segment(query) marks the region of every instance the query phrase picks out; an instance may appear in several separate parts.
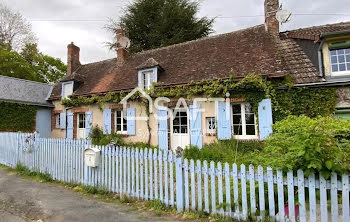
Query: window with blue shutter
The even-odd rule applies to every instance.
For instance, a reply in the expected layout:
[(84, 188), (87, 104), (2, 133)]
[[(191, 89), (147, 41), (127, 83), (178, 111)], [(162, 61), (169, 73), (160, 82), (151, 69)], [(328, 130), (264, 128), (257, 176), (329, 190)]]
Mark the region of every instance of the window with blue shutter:
[(272, 111), (271, 100), (269, 99), (263, 99), (259, 104), (258, 111), (259, 127), (259, 131), (260, 139), (263, 140), (267, 138), (272, 132), (272, 126), (273, 122), (272, 115)]
[(168, 150), (168, 134), (167, 109), (164, 107), (159, 107), (158, 112), (158, 145), (161, 150)]
[(190, 111), (190, 133), (191, 145), (198, 146), (196, 147), (202, 148), (202, 129), (201, 118), (200, 105), (198, 104), (194, 105), (190, 105), (189, 107)]
[(70, 112), (68, 112), (67, 115), (67, 132), (66, 132), (68, 140), (69, 139), (73, 139), (73, 118), (74, 120), (73, 116), (74, 114)]
[(111, 134), (111, 116), (112, 114), (111, 109), (104, 109), (103, 112), (103, 130), (104, 134)]
[(231, 117), (230, 106), (228, 106), (227, 107), (226, 102), (219, 102), (218, 105), (217, 119), (218, 123), (217, 125), (218, 135), (218, 139), (220, 140), (224, 140), (231, 139)]
[(85, 115), (85, 136), (86, 138), (89, 137), (90, 132), (92, 125), (92, 113), (90, 112), (86, 112)]
[(136, 135), (136, 128), (135, 124), (136, 120), (135, 121), (136, 113), (136, 108), (128, 108), (127, 111), (127, 134), (130, 135)]

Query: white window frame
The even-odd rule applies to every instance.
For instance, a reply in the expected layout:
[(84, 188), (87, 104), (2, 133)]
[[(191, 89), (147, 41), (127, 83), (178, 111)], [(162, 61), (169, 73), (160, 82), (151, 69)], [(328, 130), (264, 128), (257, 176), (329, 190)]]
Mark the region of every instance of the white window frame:
[[(230, 105), (231, 113), (231, 129), (232, 134), (235, 139), (244, 140), (252, 140), (259, 139), (258, 130), (257, 119), (255, 113), (254, 115), (255, 135), (246, 135), (246, 123), (245, 114), (246, 116), (245, 109), (245, 105), (249, 105), (249, 103), (234, 103)], [(242, 131), (242, 135), (236, 135), (234, 134), (233, 119), (233, 105), (241, 105), (241, 111)]]
[[(337, 71), (333, 71), (333, 67), (331, 66), (336, 65), (338, 65), (338, 70), (339, 70), (339, 64), (344, 64), (342, 63), (338, 63), (338, 62), (335, 64), (332, 63), (332, 58), (331, 51), (334, 50), (342, 50), (340, 49), (329, 49), (329, 55), (330, 69), (333, 76), (337, 76), (350, 75), (350, 70), (342, 71)], [(346, 70), (347, 68), (347, 62), (350, 62), (350, 61), (347, 61), (346, 56), (347, 55), (343, 55), (345, 56), (345, 60), (344, 62)], [(344, 48), (345, 49), (343, 50), (348, 49), (350, 50), (350, 48)]]
[[(147, 90), (152, 88), (152, 84), (157, 81), (158, 68), (156, 67), (153, 68), (145, 69), (139, 71), (140, 84), (139, 87), (143, 89), (147, 89)], [(145, 73), (147, 76), (147, 85), (145, 85)]]
[[(70, 82), (66, 82), (62, 83), (62, 98), (66, 98), (71, 95), (73, 94), (74, 86), (74, 82), (72, 81), (68, 81)], [(65, 92), (66, 87), (71, 87), (71, 88), (67, 94)]]
[[(206, 133), (209, 134), (215, 134), (216, 132), (217, 126), (216, 122), (216, 118), (214, 117), (206, 117)], [(214, 121), (214, 123), (215, 129), (211, 129), (209, 128), (210, 124), (210, 121)]]
[[(127, 120), (126, 113), (122, 110), (115, 110), (114, 113), (114, 118), (115, 116), (114, 120), (115, 132), (118, 134), (122, 134), (126, 135), (127, 133), (127, 123), (128, 125)], [(121, 125), (121, 130), (119, 131), (117, 131), (117, 112), (120, 112), (121, 114), (121, 118), (122, 122)], [(124, 129), (124, 121), (123, 123), (124, 119), (126, 122), (126, 129)], [(123, 115), (125, 114), (125, 116)]]
[(56, 129), (60, 129), (61, 127), (61, 117), (60, 119), (61, 115), (62, 114), (58, 113), (56, 114), (55, 115), (55, 127)]

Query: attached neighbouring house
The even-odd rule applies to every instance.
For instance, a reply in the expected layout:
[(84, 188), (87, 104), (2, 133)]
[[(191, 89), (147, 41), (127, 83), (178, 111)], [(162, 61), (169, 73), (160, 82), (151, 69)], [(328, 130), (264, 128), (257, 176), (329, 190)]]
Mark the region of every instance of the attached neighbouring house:
[[(255, 107), (244, 94), (223, 94), (231, 101), (228, 107), (224, 101), (202, 101), (194, 105), (192, 98), (186, 97), (185, 100), (189, 106), (181, 106), (174, 111), (179, 96), (174, 96), (168, 101), (163, 101), (160, 108), (149, 111), (144, 102), (150, 100), (154, 103), (155, 96), (148, 97), (142, 94), (139, 99), (123, 100), (128, 108), (125, 113), (118, 97), (122, 97), (138, 87), (148, 92), (156, 91), (170, 94), (180, 86), (183, 90), (205, 80), (209, 82), (219, 80), (224, 82), (231, 80), (238, 82), (251, 73), (255, 73), (272, 84), (276, 82), (291, 82), (294, 88), (320, 88), (335, 87), (337, 94), (337, 115), (344, 118), (350, 118), (350, 27), (350, 23), (341, 23), (300, 29), (281, 33), (275, 15), (279, 7), (279, 0), (265, 0), (265, 24), (224, 34), (130, 55), (123, 47), (117, 49), (117, 58), (89, 64), (81, 65), (79, 59), (80, 49), (72, 43), (68, 45), (68, 74), (54, 86), (50, 99), (54, 105), (52, 124), (52, 136), (59, 138), (72, 138), (81, 139), (87, 137), (92, 126), (99, 126), (106, 133), (116, 132), (124, 136), (125, 142), (143, 142), (152, 144), (164, 149), (174, 149), (179, 146), (184, 147), (191, 144), (199, 146), (223, 139), (235, 138), (239, 140), (263, 140), (272, 132), (273, 114), (279, 110), (274, 100), (263, 96)], [(125, 35), (122, 30), (117, 30), (117, 39)], [(171, 111), (174, 115), (172, 119), (157, 118), (167, 116)], [(230, 92), (230, 88), (220, 89), (221, 85), (217, 85), (218, 90)], [(69, 97), (71, 102), (62, 104), (62, 100)], [(286, 86), (280, 86), (275, 90), (288, 90)], [(136, 119), (132, 117), (149, 117), (149, 120)], [(204, 94), (198, 97), (207, 98)], [(197, 111), (205, 108), (205, 112)], [(206, 87), (204, 82), (202, 88)]]
[(47, 100), (51, 93), (53, 85), (4, 76), (0, 76), (0, 131), (9, 131), (36, 132), (40, 133), (40, 136), (49, 138), (51, 135), (51, 113), (54, 106), (49, 102)]

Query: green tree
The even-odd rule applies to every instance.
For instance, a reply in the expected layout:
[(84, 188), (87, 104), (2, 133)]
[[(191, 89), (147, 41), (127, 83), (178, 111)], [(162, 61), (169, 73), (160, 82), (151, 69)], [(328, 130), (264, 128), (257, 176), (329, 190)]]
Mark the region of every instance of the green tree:
[[(127, 6), (125, 13), (119, 19), (119, 21), (112, 20), (106, 27), (114, 33), (117, 27), (123, 28), (127, 32), (132, 43), (130, 49), (132, 53), (166, 46), (196, 39), (207, 36), (212, 32), (212, 26), (215, 19), (208, 19), (207, 17), (197, 18), (196, 15), (199, 10), (199, 4), (197, 1), (189, 0), (135, 0), (137, 1)], [(116, 43), (110, 43), (110, 47), (115, 49)]]
[(7, 47), (3, 46), (5, 47), (0, 47), (0, 75), (13, 77), (18, 78), (35, 81), (39, 81), (43, 82), (41, 78), (39, 78), (32, 66), (18, 53), (17, 52), (10, 49), (10, 47)]
[(49, 82), (51, 83), (56, 82), (65, 75), (67, 67), (66, 66), (60, 59), (51, 57), (52, 56), (45, 55), (38, 50), (37, 45), (36, 43), (29, 43), (31, 44), (26, 44), (21, 53), (22, 57), (30, 64), (35, 71), (39, 78), (44, 82)]

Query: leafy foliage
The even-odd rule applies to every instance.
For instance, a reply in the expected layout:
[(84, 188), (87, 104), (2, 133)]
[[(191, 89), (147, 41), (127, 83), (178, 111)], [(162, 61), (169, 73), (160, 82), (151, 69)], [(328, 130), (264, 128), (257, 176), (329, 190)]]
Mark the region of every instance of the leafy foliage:
[(95, 126), (97, 127), (92, 127), (91, 132), (90, 130), (89, 138), (91, 138), (92, 144), (95, 145), (99, 145), (103, 146), (111, 144), (118, 145), (124, 145), (124, 143), (120, 135), (116, 133), (113, 133), (108, 135), (104, 134), (102, 130), (99, 127)]
[(33, 132), (35, 129), (35, 119), (37, 108), (32, 106), (21, 104), (12, 103), (0, 101), (0, 130), (3, 131), (12, 131)]
[(205, 161), (203, 160), (225, 163), (223, 162), (242, 164), (250, 164), (254, 160), (255, 152), (261, 151), (263, 148), (263, 144), (257, 141), (243, 142), (239, 142), (233, 139), (229, 140), (224, 140), (205, 145), (200, 150), (198, 147), (194, 146), (187, 147), (184, 151), (184, 158)]
[[(134, 53), (142, 51), (161, 47), (188, 41), (197, 39), (209, 35), (212, 31), (213, 19), (209, 19), (205, 17), (198, 19), (196, 14), (199, 10), (199, 4), (197, 1), (189, 0), (174, 0), (170, 1), (166, 0), (137, 0), (127, 7), (124, 14), (120, 17), (119, 22), (113, 21), (106, 27), (114, 33), (117, 27), (121, 27), (128, 33), (132, 43), (130, 49), (130, 51)], [(112, 47), (116, 46), (115, 42)]]
[(350, 121), (338, 120), (328, 117), (323, 117), (312, 119), (305, 116), (298, 117), (292, 116), (288, 116), (285, 120), (278, 122), (273, 126), (275, 132), (266, 140), (263, 152), (258, 160), (266, 165), (270, 165), (276, 168), (286, 170), (293, 170), (302, 169), (307, 174), (311, 172), (321, 172), (324, 176), (328, 177), (332, 171), (339, 173), (350, 170)]

